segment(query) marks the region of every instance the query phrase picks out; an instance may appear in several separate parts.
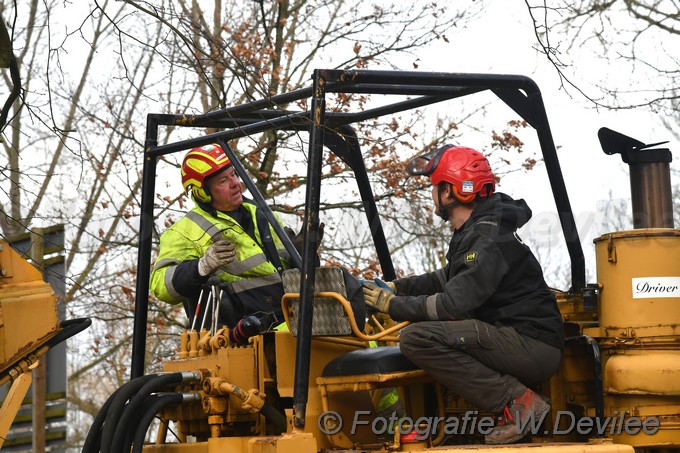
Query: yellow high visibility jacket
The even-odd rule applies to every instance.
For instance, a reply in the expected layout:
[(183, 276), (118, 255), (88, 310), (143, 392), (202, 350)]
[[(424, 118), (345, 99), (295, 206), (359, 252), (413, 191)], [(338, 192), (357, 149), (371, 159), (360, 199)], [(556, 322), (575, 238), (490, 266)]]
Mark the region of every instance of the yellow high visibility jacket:
[[(198, 205), (163, 233), (160, 239), (160, 250), (150, 278), (150, 290), (159, 299), (172, 304), (183, 303), (190, 319), (193, 315), (201, 288), (210, 277), (198, 275), (198, 261), (213, 242), (224, 239), (235, 243), (236, 259), (217, 272), (220, 280), (227, 283), (230, 300), (236, 305), (238, 317), (261, 311), (281, 313), (280, 301), (283, 294), (282, 282), (279, 271), (265, 253), (264, 240), (268, 235), (279, 255), (282, 268), (289, 268), (289, 256), (278, 236), (254, 203), (244, 199), (242, 215), (250, 217), (252, 236), (230, 215), (214, 210), (205, 205)], [(264, 238), (261, 229), (264, 224), (268, 226)]]

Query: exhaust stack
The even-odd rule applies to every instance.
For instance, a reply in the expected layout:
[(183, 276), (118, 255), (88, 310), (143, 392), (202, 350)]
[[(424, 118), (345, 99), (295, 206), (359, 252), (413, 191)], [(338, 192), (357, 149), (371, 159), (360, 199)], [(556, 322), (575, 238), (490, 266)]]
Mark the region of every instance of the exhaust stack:
[(672, 154), (668, 148), (651, 148), (669, 142), (662, 142), (651, 144), (647, 144), (607, 128), (601, 128), (597, 133), (604, 152), (609, 155), (616, 154), (621, 154), (623, 162), (629, 165), (630, 171), (631, 196), (633, 216), (633, 225), (634, 229), (651, 228), (674, 228), (672, 201), (672, 193), (670, 171), (670, 163), (672, 159)]

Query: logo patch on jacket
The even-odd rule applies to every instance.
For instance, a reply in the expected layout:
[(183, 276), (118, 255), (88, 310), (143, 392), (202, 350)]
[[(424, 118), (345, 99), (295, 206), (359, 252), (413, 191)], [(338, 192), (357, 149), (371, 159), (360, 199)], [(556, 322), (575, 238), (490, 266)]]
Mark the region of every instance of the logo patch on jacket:
[(465, 262), (466, 266), (470, 267), (474, 267), (476, 265), (477, 261), (477, 252), (469, 252), (465, 254)]

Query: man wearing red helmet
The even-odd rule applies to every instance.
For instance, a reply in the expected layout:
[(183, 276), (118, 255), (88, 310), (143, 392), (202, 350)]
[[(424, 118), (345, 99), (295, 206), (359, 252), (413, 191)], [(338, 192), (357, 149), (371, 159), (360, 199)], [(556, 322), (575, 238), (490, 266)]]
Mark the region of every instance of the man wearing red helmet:
[(432, 183), (432, 197), (439, 216), (450, 223), (454, 231), (449, 247), (446, 267), (430, 273), (399, 279), (388, 283), (393, 292), (365, 283), (364, 294), (367, 304), (397, 320), (413, 322), (400, 333), (400, 347), (403, 354), (452, 391), (474, 404), (481, 410), (502, 414), (496, 426), (484, 436), (488, 444), (514, 443), (526, 435), (532, 423), (525, 423), (530, 416), (539, 422), (550, 409), (548, 403), (528, 387), (546, 381), (559, 367), (564, 337), (562, 319), (553, 294), (545, 282), (540, 265), (528, 247), (520, 241), (516, 231), (530, 219), (531, 211), (523, 200), (515, 200), (503, 193), (495, 193), (495, 178), (486, 157), (471, 148), (446, 145), (431, 153), (417, 157), (409, 163), (408, 172), (415, 176), (429, 176)]
[[(212, 276), (214, 281), (226, 285), (228, 302), (223, 300), (220, 311), (220, 323), (232, 327), (244, 316), (255, 313), (274, 314), (279, 322), (283, 319), (280, 301), (284, 292), (280, 272), (289, 266), (289, 256), (281, 241), (259, 208), (250, 200), (243, 198), (241, 182), (229, 159), (218, 144), (191, 149), (184, 158), (181, 169), (183, 186), (196, 202), (196, 206), (161, 235), (159, 254), (152, 272), (150, 284), (151, 292), (161, 300), (171, 303), (183, 303), (188, 316), (193, 321), (201, 290)], [(201, 313), (196, 313), (201, 320)]]

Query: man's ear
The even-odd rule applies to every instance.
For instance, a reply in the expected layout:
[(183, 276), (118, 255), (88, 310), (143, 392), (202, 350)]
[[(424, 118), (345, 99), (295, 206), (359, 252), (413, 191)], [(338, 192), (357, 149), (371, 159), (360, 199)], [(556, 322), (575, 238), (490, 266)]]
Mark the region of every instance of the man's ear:
[(451, 200), (451, 201), (455, 200), (455, 197), (452, 191), (452, 185), (447, 183), (448, 184), (444, 184), (440, 185), (440, 189), (444, 188), (442, 189), (444, 190), (440, 190), (441, 198), (443, 200)]

